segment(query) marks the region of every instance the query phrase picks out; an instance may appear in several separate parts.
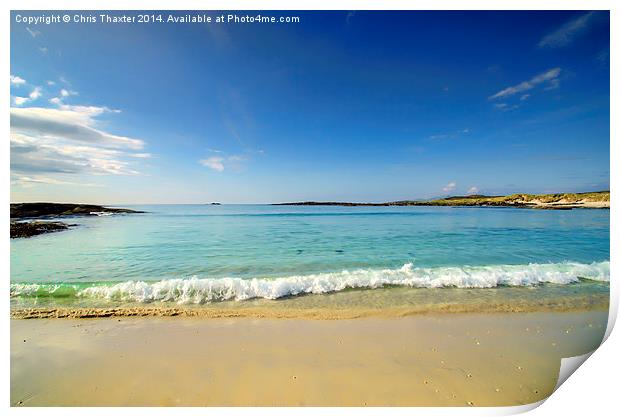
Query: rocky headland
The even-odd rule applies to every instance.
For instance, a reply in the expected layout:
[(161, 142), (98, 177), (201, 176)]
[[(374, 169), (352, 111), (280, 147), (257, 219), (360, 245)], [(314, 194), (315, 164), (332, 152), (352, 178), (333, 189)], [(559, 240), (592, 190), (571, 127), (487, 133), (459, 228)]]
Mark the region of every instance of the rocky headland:
[(50, 221), (47, 219), (53, 219), (74, 216), (96, 216), (108, 214), (119, 214), (142, 213), (142, 212), (134, 210), (122, 208), (111, 208), (98, 205), (85, 204), (57, 203), (38, 202), (34, 203), (12, 203), (10, 206), (10, 216), (11, 220), (10, 237), (15, 238), (29, 237), (41, 234), (66, 230), (75, 225), (65, 223), (61, 221)]

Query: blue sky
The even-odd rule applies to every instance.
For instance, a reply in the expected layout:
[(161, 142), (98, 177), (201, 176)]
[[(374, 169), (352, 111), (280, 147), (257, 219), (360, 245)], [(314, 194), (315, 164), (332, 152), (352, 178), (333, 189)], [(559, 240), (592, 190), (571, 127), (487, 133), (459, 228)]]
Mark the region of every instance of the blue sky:
[(11, 43), (11, 201), (65, 201), (110, 204), (151, 203), (263, 203), (305, 200), (382, 201), (474, 193), (495, 194), (591, 191), (609, 189), (609, 15), (605, 12), (276, 12), (272, 15), (300, 16), (300, 24), (65, 24), (35, 25), (16, 22), (16, 16), (38, 16), (37, 12), (12, 12)]

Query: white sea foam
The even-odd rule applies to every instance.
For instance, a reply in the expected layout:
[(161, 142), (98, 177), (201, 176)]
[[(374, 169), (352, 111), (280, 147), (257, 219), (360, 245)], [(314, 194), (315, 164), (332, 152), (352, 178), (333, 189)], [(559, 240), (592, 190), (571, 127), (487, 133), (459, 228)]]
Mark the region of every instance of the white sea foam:
[(609, 281), (609, 261), (587, 264), (567, 262), (543, 264), (418, 268), (409, 263), (398, 269), (366, 269), (275, 278), (242, 279), (238, 278), (205, 278), (173, 279), (154, 282), (133, 281), (104, 285), (94, 285), (83, 288), (67, 285), (61, 289), (56, 285), (16, 284), (11, 284), (11, 296), (41, 295), (43, 291), (54, 297), (60, 295), (137, 302), (169, 301), (182, 304), (229, 300), (245, 300), (255, 298), (275, 299), (303, 294), (319, 294), (339, 291), (350, 288), (363, 288), (372, 289), (390, 285), (424, 288), (456, 287), (461, 288), (490, 288), (500, 286), (532, 286), (545, 283), (566, 284), (577, 282), (581, 278), (599, 281)]
[(100, 217), (103, 216), (110, 216), (114, 213), (108, 212), (96, 211), (92, 211), (91, 210), (90, 215), (95, 215)]

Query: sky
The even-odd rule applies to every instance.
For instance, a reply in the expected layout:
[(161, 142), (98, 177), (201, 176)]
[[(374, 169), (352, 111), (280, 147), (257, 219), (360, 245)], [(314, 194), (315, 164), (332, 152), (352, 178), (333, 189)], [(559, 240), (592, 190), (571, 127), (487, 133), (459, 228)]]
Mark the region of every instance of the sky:
[[(179, 203), (266, 203), (309, 200), (373, 202), (440, 197), (445, 195), (575, 192), (609, 190), (610, 122), (609, 12), (570, 11), (502, 12), (384, 12), (377, 11), (279, 12), (262, 15), (300, 17), (299, 23), (104, 23), (23, 23), (24, 17), (42, 16), (43, 12), (12, 12), (10, 64), (11, 72), (11, 202), (52, 201), (110, 204)], [(213, 19), (222, 13), (207, 12)], [(171, 12), (161, 12), (164, 21)]]

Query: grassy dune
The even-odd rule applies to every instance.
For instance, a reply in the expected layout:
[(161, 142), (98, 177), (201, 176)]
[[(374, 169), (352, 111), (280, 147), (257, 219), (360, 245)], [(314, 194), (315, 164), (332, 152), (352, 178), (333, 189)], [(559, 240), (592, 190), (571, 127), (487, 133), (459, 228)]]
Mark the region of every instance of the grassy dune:
[(600, 191), (598, 192), (542, 194), (514, 194), (506, 196), (490, 196), (478, 195), (456, 196), (424, 201), (408, 200), (379, 203), (326, 202), (318, 202), (312, 201), (274, 204), (278, 205), (336, 206), (491, 206), (518, 207), (548, 209), (597, 208), (610, 208), (610, 191)]
[(600, 192), (575, 193), (537, 194), (514, 194), (506, 196), (485, 196), (481, 195), (457, 196), (423, 202), (411, 201), (413, 202), (401, 202), (413, 205), (452, 206), (518, 206), (542, 208), (570, 208), (579, 207), (608, 208), (610, 200), (610, 191), (602, 191)]

